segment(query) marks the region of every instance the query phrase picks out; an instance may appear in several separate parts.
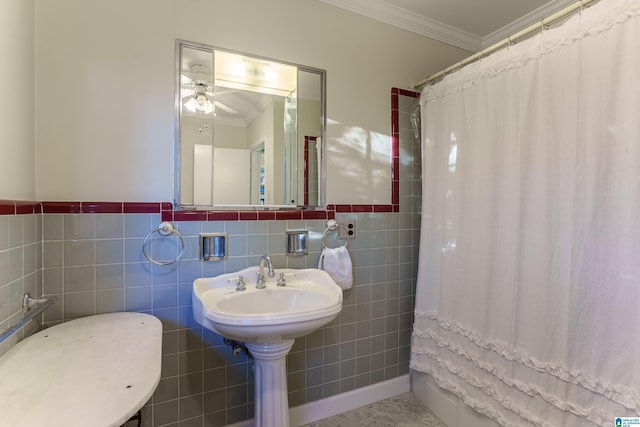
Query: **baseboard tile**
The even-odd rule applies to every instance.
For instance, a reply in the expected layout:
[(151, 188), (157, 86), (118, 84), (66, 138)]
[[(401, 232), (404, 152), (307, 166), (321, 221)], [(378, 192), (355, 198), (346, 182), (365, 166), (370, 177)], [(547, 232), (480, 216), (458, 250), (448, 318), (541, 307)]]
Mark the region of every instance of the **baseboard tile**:
[[(299, 426), (333, 416), (351, 410), (410, 391), (410, 375), (407, 374), (396, 378), (378, 383), (309, 403), (291, 408), (289, 411), (291, 427)], [(250, 419), (230, 425), (226, 427), (253, 427), (255, 424), (253, 419)]]

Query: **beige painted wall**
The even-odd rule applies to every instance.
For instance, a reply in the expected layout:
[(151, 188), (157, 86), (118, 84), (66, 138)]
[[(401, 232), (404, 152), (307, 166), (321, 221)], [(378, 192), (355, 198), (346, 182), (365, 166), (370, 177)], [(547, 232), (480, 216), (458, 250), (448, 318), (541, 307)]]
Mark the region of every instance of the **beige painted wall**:
[(327, 70), (327, 91), (328, 203), (390, 203), (390, 88), (407, 86), (465, 56), (468, 52), (311, 0), (247, 0), (228, 2), (197, 0), (55, 0), (36, 0), (36, 142), (37, 198), (51, 200), (152, 201), (173, 199), (174, 67), (175, 38), (179, 38), (302, 64)]
[(34, 0), (0, 0), (0, 151), (0, 199), (33, 200), (35, 193), (34, 152), (35, 148), (34, 125), (34, 4)]

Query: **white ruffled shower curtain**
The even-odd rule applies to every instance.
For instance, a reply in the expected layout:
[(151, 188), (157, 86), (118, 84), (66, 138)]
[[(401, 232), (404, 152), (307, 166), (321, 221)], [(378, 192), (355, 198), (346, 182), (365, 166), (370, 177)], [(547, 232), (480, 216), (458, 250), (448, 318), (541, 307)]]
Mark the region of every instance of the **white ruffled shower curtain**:
[(614, 417), (640, 417), (640, 0), (602, 0), (557, 26), (461, 69), (426, 89), (421, 96), (423, 135), (423, 212), (411, 368), (431, 375), (437, 384), (505, 426), (614, 426)]

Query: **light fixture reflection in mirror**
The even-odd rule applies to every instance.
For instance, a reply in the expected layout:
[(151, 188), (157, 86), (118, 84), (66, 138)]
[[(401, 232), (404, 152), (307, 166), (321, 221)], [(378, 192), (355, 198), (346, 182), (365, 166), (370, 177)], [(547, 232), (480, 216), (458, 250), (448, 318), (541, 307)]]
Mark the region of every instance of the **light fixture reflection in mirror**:
[[(325, 126), (325, 75), (324, 71), (227, 51), (196, 43), (177, 41), (177, 115), (176, 150), (175, 205), (180, 208), (266, 209), (273, 208), (322, 207), (324, 203), (324, 157), (322, 144), (318, 144), (318, 153), (310, 158), (314, 165), (309, 165), (309, 157), (305, 157), (305, 140), (321, 141)], [(313, 170), (313, 196), (309, 197), (308, 175), (304, 172), (310, 166)]]

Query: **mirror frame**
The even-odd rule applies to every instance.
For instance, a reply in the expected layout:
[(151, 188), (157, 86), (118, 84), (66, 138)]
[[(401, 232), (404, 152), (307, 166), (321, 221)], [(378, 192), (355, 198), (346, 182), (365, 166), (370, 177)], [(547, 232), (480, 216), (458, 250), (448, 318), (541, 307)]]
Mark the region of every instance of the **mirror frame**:
[[(232, 210), (241, 211), (288, 210), (325, 210), (327, 206), (326, 201), (326, 159), (327, 155), (326, 140), (326, 127), (327, 123), (326, 114), (326, 84), (327, 74), (326, 70), (252, 54), (181, 39), (176, 39), (175, 45), (174, 94), (174, 183), (174, 197), (173, 204), (175, 210)], [(318, 205), (305, 205), (299, 203), (295, 205), (218, 205), (214, 204), (208, 205), (186, 205), (181, 202), (181, 122), (181, 81), (182, 59), (181, 51), (183, 47), (201, 50), (210, 51), (215, 55), (215, 51), (219, 51), (242, 55), (258, 59), (297, 67), (298, 71), (305, 71), (320, 75), (320, 91), (321, 95), (320, 116), (320, 137), (322, 138), (321, 157), (319, 165), (321, 169), (318, 200)], [(296, 163), (297, 175), (302, 171), (304, 181), (304, 164)], [(212, 131), (212, 147), (215, 146), (215, 137)], [(299, 142), (298, 128), (296, 128), (297, 140)], [(304, 193), (297, 201), (304, 200)], [(303, 152), (304, 146), (298, 149)], [(215, 126), (215, 119), (213, 119), (213, 126)], [(211, 178), (213, 187), (213, 175)], [(299, 153), (296, 158), (300, 159)]]

